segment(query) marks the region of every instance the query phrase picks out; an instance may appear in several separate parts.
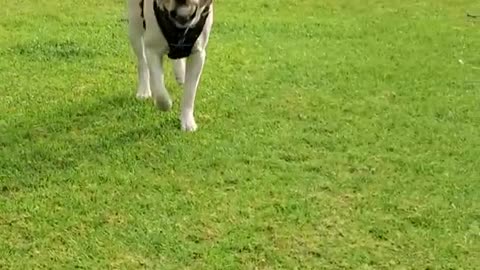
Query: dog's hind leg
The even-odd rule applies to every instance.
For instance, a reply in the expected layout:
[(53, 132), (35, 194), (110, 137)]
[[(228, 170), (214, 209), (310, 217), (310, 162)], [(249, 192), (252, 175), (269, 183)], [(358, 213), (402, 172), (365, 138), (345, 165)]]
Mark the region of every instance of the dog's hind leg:
[(185, 77), (186, 59), (184, 58), (181, 59), (173, 60), (173, 69), (176, 80), (179, 85), (183, 86), (183, 85), (185, 82)]
[(140, 99), (145, 99), (150, 97), (151, 93), (149, 81), (149, 72), (145, 54), (145, 49), (144, 44), (143, 35), (145, 31), (144, 26), (144, 19), (142, 16), (142, 8), (143, 1), (137, 0), (130, 0), (128, 9), (129, 11), (129, 39), (133, 50), (137, 58), (138, 85), (136, 97)]
[(138, 99), (146, 99), (151, 97), (151, 93), (149, 81), (149, 73), (145, 55), (144, 50), (143, 39), (139, 38), (141, 39), (137, 40), (134, 49), (137, 56), (138, 62), (137, 66), (138, 78), (138, 86), (136, 95)]

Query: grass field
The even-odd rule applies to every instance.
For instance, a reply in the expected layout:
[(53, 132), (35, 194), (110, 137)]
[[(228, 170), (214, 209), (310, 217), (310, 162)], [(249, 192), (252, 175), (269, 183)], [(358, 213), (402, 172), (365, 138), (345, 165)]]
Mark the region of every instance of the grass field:
[(473, 0), (301, 0), (268, 0), (216, 1), (214, 28), (208, 50), (207, 62), (198, 94), (196, 116), (200, 131), (189, 134), (180, 131), (178, 115), (181, 92), (170, 71), (165, 79), (175, 102), (173, 112), (161, 113), (150, 103), (135, 100), (136, 80), (134, 57), (126, 38), (125, 2), (110, 0), (94, 1), (0, 0), (0, 269), (308, 269), (480, 269), (480, 19), (467, 18), (465, 11), (480, 13), (480, 4)]

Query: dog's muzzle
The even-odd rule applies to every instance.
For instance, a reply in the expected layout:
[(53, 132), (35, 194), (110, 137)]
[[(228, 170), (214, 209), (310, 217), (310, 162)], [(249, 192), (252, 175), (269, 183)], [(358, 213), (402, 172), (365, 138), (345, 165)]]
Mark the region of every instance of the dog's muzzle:
[(191, 15), (187, 16), (183, 16), (177, 13), (176, 9), (175, 9), (169, 12), (169, 16), (171, 20), (179, 24), (179, 25), (186, 26), (192, 21), (193, 21), (196, 15), (197, 11), (197, 7), (196, 7), (194, 12)]

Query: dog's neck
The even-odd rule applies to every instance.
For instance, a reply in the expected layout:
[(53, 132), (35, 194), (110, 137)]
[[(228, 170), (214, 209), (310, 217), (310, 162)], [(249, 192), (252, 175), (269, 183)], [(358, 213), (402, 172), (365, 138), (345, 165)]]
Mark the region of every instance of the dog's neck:
[(168, 57), (172, 59), (176, 59), (188, 57), (192, 52), (193, 47), (198, 38), (201, 34), (205, 25), (207, 19), (210, 12), (210, 4), (204, 8), (199, 10), (195, 17), (194, 23), (185, 28), (186, 27), (178, 27), (176, 23), (171, 19), (166, 8), (160, 0), (153, 0), (153, 9), (158, 24), (169, 46), (169, 50)]

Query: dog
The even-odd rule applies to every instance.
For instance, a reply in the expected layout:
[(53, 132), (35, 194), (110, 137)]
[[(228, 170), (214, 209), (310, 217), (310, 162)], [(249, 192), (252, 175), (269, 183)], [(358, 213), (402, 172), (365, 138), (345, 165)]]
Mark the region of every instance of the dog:
[(131, 46), (137, 58), (138, 85), (136, 97), (140, 99), (147, 99), (151, 97), (158, 108), (164, 111), (170, 110), (172, 106), (171, 98), (165, 86), (163, 60), (165, 55), (172, 60), (176, 80), (184, 89), (181, 107), (180, 123), (183, 131), (192, 132), (198, 129), (194, 116), (194, 106), (196, 94), (206, 58), (206, 50), (213, 22), (213, 0), (128, 0), (128, 34)]

